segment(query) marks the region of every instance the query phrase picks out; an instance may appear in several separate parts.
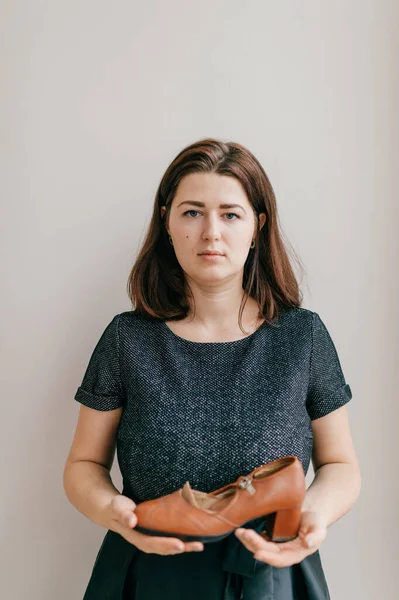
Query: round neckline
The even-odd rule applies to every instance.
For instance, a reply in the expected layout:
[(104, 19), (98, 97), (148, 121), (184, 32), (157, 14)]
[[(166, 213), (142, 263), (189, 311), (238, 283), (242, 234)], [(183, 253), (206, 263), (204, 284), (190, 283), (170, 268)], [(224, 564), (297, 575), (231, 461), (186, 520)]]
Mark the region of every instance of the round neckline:
[(192, 346), (201, 347), (211, 346), (214, 347), (222, 347), (236, 345), (241, 343), (255, 336), (263, 329), (265, 325), (265, 320), (260, 326), (257, 330), (246, 336), (237, 340), (214, 342), (207, 341), (203, 342), (195, 341), (184, 338), (180, 336), (171, 330), (165, 321), (161, 321), (161, 325), (164, 330), (171, 336), (182, 342)]

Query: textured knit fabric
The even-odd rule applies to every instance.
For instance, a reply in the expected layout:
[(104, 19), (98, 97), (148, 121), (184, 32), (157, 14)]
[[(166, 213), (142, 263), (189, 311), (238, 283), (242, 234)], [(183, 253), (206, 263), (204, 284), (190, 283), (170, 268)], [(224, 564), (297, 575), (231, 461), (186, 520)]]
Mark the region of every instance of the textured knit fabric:
[[(194, 342), (178, 336), (163, 322), (128, 311), (116, 315), (104, 330), (93, 352), (75, 399), (89, 407), (99, 410), (123, 409), (117, 434), (117, 457), (123, 480), (123, 492), (137, 503), (173, 492), (188, 481), (194, 489), (209, 492), (235, 480), (260, 465), (285, 455), (297, 455), (307, 473), (312, 449), (312, 420), (319, 418), (347, 403), (352, 397), (350, 386), (346, 383), (335, 346), (325, 325), (317, 313), (303, 308), (295, 308), (283, 312), (275, 323), (263, 326), (247, 337), (231, 342)], [(223, 568), (232, 573), (253, 578), (257, 572), (265, 574), (265, 566), (258, 563), (235, 536), (229, 536), (225, 549)], [(254, 596), (254, 600), (270, 598), (264, 592)], [(103, 598), (123, 598), (116, 592)], [(323, 595), (302, 597), (329, 598), (326, 590)], [(119, 586), (126, 569), (119, 576)], [(148, 600), (145, 595), (137, 600)], [(95, 596), (86, 595), (85, 600)]]

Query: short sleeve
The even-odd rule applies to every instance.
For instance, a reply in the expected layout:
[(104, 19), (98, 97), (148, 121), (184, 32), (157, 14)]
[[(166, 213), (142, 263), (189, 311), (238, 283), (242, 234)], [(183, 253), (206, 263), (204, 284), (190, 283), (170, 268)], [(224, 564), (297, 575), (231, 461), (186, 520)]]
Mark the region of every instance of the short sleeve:
[(120, 378), (119, 357), (119, 334), (118, 330), (119, 320), (119, 315), (116, 315), (104, 330), (92, 353), (81, 384), (76, 393), (74, 399), (88, 407), (102, 411), (112, 410), (123, 406), (124, 402), (124, 397), (123, 390)]
[(352, 397), (351, 387), (346, 383), (336, 348), (332, 339), (325, 325), (317, 313), (313, 313), (312, 324), (312, 347), (310, 365), (310, 372), (309, 385), (306, 404), (308, 413), (312, 420), (322, 417), (342, 406), (348, 402)]

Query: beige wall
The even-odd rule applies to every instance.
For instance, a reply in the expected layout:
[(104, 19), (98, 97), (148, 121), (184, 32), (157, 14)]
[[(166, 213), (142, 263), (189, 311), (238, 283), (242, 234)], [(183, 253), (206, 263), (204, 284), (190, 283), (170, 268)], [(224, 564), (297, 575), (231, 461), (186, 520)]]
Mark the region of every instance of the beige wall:
[[(349, 407), (354, 439), (362, 467), (364, 489), (355, 509), (330, 528), (321, 553), (333, 600), (393, 600), (397, 598), (398, 528), (398, 375), (393, 371), (398, 362), (397, 196), (395, 187), (398, 163), (398, 3), (380, 0), (281, 2), (204, 0), (199, 3), (180, 0), (138, 2), (2, 0), (0, 4), (3, 140), (1, 152), (2, 336), (3, 395), (2, 460), (2, 546), (0, 596), (9, 600), (68, 600), (82, 597), (104, 530), (87, 520), (68, 503), (62, 487), (63, 466), (70, 446), (79, 406), (73, 398), (98, 337), (113, 315), (130, 308), (125, 289), (128, 273), (149, 218), (156, 187), (171, 158), (185, 145), (207, 135), (240, 141), (256, 154), (268, 174), (276, 192), (283, 229), (306, 266), (304, 306), (319, 312), (334, 338), (353, 397)], [(116, 486), (121, 482), (116, 463), (112, 469)]]

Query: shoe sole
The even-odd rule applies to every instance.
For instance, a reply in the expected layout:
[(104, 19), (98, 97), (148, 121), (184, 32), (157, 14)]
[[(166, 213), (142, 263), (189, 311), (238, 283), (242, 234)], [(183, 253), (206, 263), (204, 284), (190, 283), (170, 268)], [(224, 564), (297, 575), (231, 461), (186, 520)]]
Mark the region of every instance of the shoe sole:
[[(185, 542), (193, 542), (198, 541), (204, 543), (204, 544), (217, 542), (227, 537), (235, 531), (235, 528), (221, 535), (213, 536), (202, 536), (198, 535), (196, 536), (159, 531), (152, 530), (142, 527), (137, 524), (133, 529), (146, 535), (162, 537), (173, 537)], [(242, 528), (251, 523), (253, 529), (262, 522), (264, 522), (264, 529), (261, 534), (267, 533), (268, 540), (277, 543), (281, 543), (293, 540), (297, 536), (289, 537), (281, 537), (273, 538), (269, 533), (272, 529), (273, 520), (269, 519), (275, 515), (266, 515), (257, 519), (253, 519), (246, 522), (238, 527)]]

